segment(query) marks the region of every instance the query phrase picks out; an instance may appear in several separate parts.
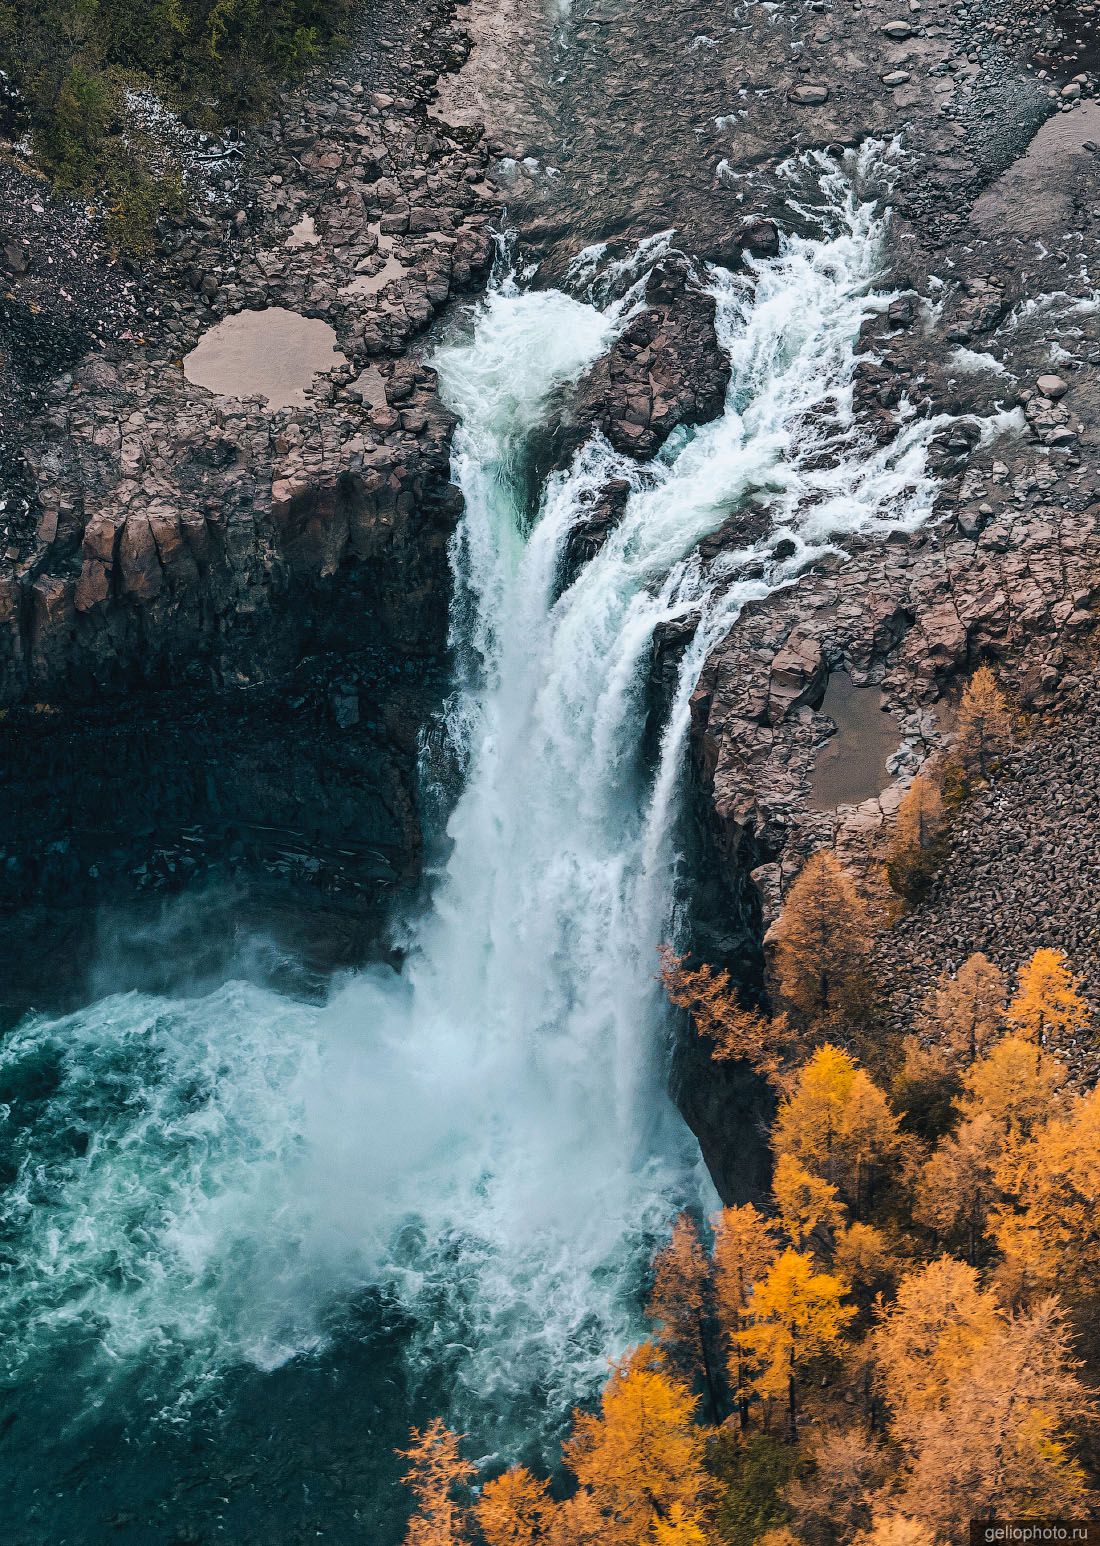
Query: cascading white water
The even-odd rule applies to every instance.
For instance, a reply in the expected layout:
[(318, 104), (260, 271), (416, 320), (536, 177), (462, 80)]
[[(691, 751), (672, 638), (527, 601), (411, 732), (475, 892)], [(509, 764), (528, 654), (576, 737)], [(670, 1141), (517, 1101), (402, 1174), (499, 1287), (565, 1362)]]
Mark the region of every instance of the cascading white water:
[[(693, 686), (705, 656), (748, 599), (789, 583), (807, 560), (855, 531), (915, 525), (929, 516), (934, 489), (924, 461), (934, 422), (910, 420), (886, 448), (862, 436), (851, 412), (854, 343), (863, 318), (890, 298), (873, 295), (883, 224), (835, 168), (821, 167), (827, 230), (818, 240), (795, 238), (747, 275), (706, 275), (733, 372), (724, 414), (639, 468), (596, 438), (528, 504), (525, 447), (558, 393), (606, 348), (629, 303), (608, 300), (625, 282), (594, 249), (581, 267), (589, 299), (499, 284), (475, 312), (473, 336), (439, 351), (441, 390), (459, 416), (452, 463), (467, 504), (455, 550), (454, 635), (463, 667), (449, 726), (466, 774), (449, 826), (451, 850), (402, 972), (365, 971), (318, 1010), (237, 982), (199, 1001), (115, 997), (62, 1020), (28, 1019), (0, 1050), (3, 1087), (45, 1092), (6, 1109), (7, 1141), (19, 1173), (5, 1203), (10, 1271), (0, 1283), (0, 1324), (11, 1363), (59, 1337), (110, 1365), (183, 1349), (189, 1376), (245, 1359), (270, 1367), (319, 1343), (334, 1302), (379, 1284), (418, 1317), (418, 1349), (481, 1401), (503, 1405), (532, 1391), (557, 1415), (637, 1329), (637, 1279), (649, 1247), (684, 1200), (700, 1195), (696, 1153), (666, 1094), (665, 1022), (655, 978), (657, 946), (674, 926), (677, 788)], [(643, 756), (647, 675), (655, 626), (687, 615), (697, 619), (654, 769)], [(569, 532), (608, 477), (626, 478), (632, 490), (621, 523), (562, 595), (559, 560)], [(750, 503), (764, 508), (766, 535), (706, 566), (695, 553), (700, 538)]]

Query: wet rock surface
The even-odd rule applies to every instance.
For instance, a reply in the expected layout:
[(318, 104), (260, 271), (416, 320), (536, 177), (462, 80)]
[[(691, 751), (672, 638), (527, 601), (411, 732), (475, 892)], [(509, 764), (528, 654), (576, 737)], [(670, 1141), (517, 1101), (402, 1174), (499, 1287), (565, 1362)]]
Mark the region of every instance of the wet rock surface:
[(729, 363), (718, 344), (714, 329), (715, 300), (701, 288), (701, 278), (684, 258), (664, 259), (654, 270), (645, 289), (644, 305), (629, 321), (609, 350), (580, 386), (575, 403), (572, 442), (576, 445), (595, 430), (603, 434), (616, 450), (644, 461), (652, 457), (678, 425), (698, 426), (721, 413), (730, 376)]
[[(1096, 11), (1002, 0), (734, 5), (705, 9), (685, 2), (650, 11), (590, 0), (509, 60), (492, 47), (487, 17), (516, 27), (516, 11), (502, 0), (474, 0), (471, 66), (446, 92), (442, 109), (458, 115), (472, 103), (479, 70), (492, 60), (500, 90), (480, 97), (496, 159), (489, 170), (550, 282), (587, 242), (640, 240), (666, 228), (691, 261), (744, 268), (756, 251), (743, 234), (765, 222), (793, 235), (812, 231), (814, 198), (796, 174), (800, 156), (878, 141), (894, 150), (877, 191), (895, 210), (880, 285), (895, 298), (864, 330), (852, 406), (867, 436), (885, 446), (912, 416), (942, 416), (928, 463), (940, 485), (933, 521), (922, 531), (842, 540), (846, 554), (816, 565), (792, 587), (748, 608), (705, 665), (692, 705), (694, 769), (707, 858), (694, 900), (699, 953), (731, 963), (751, 990), (760, 972), (753, 950), (807, 852), (826, 844), (866, 870), (889, 831), (907, 779), (946, 737), (960, 685), (979, 662), (990, 660), (1028, 713), (1063, 717), (1064, 731), (1035, 744), (1018, 795), (983, 796), (960, 839), (959, 877), (885, 943), (903, 1000), (918, 991), (939, 955), (953, 960), (992, 889), (994, 915), (1008, 930), (997, 959), (1032, 949), (1025, 893), (1011, 875), (1015, 855), (1031, 852), (1024, 813), (1045, 786), (1070, 792), (1058, 758), (1095, 673), (1088, 647), (1100, 597), (1100, 333)], [(677, 1095), (728, 1195), (754, 1167), (738, 1135), (759, 1125), (761, 1106), (744, 1079), (719, 1093), (719, 1074), (685, 1047)], [(824, 708), (831, 682), (873, 690), (884, 765), (847, 804), (822, 797), (821, 754), (845, 733), (849, 756), (865, 760), (866, 746)], [(1087, 895), (1068, 875), (1053, 884), (1049, 928), (1095, 985), (1098, 958)], [(1052, 811), (1022, 874), (1045, 886), (1067, 850)], [(733, 515), (703, 554), (707, 562), (761, 534), (748, 511)], [(650, 400), (621, 370), (635, 445), (650, 452)], [(594, 374), (598, 401), (625, 420), (607, 361)], [(654, 653), (657, 690), (666, 678), (679, 641), (660, 640)], [(1073, 823), (1075, 848), (1096, 852), (1095, 824), (1082, 817)], [(968, 949), (991, 939), (988, 913)], [(738, 889), (750, 876), (757, 914)]]
[[(892, 820), (904, 782), (943, 737), (960, 683), (980, 660), (993, 660), (1029, 711), (1051, 712), (1076, 680), (1064, 663), (1093, 628), (1099, 557), (1097, 456), (1100, 451), (1100, 304), (1092, 277), (1100, 264), (1094, 15), (990, 0), (899, 8), (883, 1), (859, 6), (823, 2), (782, 8), (743, 3), (711, 14), (685, 3), (648, 14), (603, 3), (575, 6), (552, 39), (531, 41), (558, 65), (534, 91), (519, 67), (504, 71), (488, 124), (501, 155), (489, 171), (508, 194), (510, 211), (553, 277), (579, 243), (674, 231), (674, 243), (693, 259), (744, 265), (747, 233), (767, 221), (787, 232), (810, 229), (791, 157), (876, 139), (897, 146), (878, 191), (895, 209), (881, 285), (896, 298), (865, 327), (854, 387), (854, 410), (869, 435), (885, 445), (911, 414), (944, 416), (930, 456), (940, 487), (933, 524), (917, 533), (844, 541), (849, 557), (820, 564), (794, 587), (750, 606), (705, 667), (693, 704), (697, 765), (717, 827), (720, 864), (754, 869), (767, 919), (807, 851), (828, 842), (854, 857)], [(837, 728), (822, 708), (829, 681), (844, 672), (856, 686), (875, 685), (896, 746), (875, 796), (837, 808), (812, 796), (815, 764)], [(646, 398), (619, 367), (635, 442), (650, 451)], [(608, 360), (594, 374), (604, 433), (627, 416), (607, 388), (615, 378)], [(742, 524), (736, 516), (705, 557), (737, 544)], [(478, 5), (471, 67), (451, 88), (458, 98), (478, 69)], [(601, 79), (599, 124), (578, 108)], [(657, 89), (660, 74), (677, 79), (675, 94)]]
[(562, 589), (568, 587), (586, 564), (598, 553), (623, 515), (630, 492), (630, 484), (624, 479), (613, 479), (606, 484), (593, 499), (583, 520), (574, 525), (568, 535), (560, 579)]
[(507, 195), (510, 216), (556, 271), (584, 244), (676, 228), (678, 245), (698, 257), (729, 263), (737, 258), (740, 231), (749, 217), (772, 216), (789, 226), (792, 218), (779, 168), (798, 150), (903, 134), (908, 152), (895, 189), (895, 203), (926, 222), (937, 243), (966, 228), (972, 198), (1013, 163), (1061, 96), (1054, 78), (1040, 79), (1032, 55), (1063, 37), (1058, 20), (1039, 4), (1006, 5), (1003, 0), (928, 0), (917, 13), (884, 0), (774, 6), (755, 3), (702, 7), (687, 0), (647, 11), (611, 0), (582, 0), (552, 24), (525, 17), (509, 0), (475, 0), (469, 15), (475, 44), (468, 68), (445, 85), (438, 112), (454, 120), (484, 119), (497, 158), (490, 170)]
[(857, 685), (876, 684), (895, 727), (898, 750), (887, 765), (892, 775), (912, 774), (949, 727), (952, 695), (975, 664), (985, 659), (999, 664), (1025, 707), (1047, 710), (1075, 674), (1064, 669), (1067, 642), (1086, 638), (1095, 624), (1094, 606), (1100, 591), (1100, 510), (1090, 488), (1079, 487), (1071, 509), (1033, 514), (1030, 494), (980, 531), (966, 533), (967, 513), (957, 505), (937, 527), (901, 541), (855, 547), (851, 556), (802, 579), (795, 612), (782, 594), (747, 608), (733, 632), (706, 664), (693, 703), (699, 756), (732, 853), (746, 842), (772, 855), (760, 880), (774, 909), (781, 883), (815, 846), (843, 841), (884, 821), (880, 797), (832, 810), (810, 809), (811, 776), (835, 726), (820, 710), (831, 675), (846, 672)]
[[(900, 1018), (940, 967), (981, 946), (1008, 966), (1038, 942), (1063, 944), (1098, 987), (1092, 899), (1097, 708), (1092, 637), (1100, 591), (1100, 344), (1095, 157), (1080, 126), (1095, 95), (1088, 48), (1059, 38), (1058, 13), (1006, 0), (727, 5), (685, 0), (645, 11), (619, 0), (578, 0), (562, 24), (510, 0), (475, 0), (467, 12), (379, 0), (350, 55), (214, 164), (199, 216), (163, 229), (156, 261), (131, 269), (97, 247), (94, 226), (14, 165), (0, 174), (7, 235), (0, 246), (6, 462), (0, 577), (0, 947), (23, 964), (0, 1014), (71, 993), (91, 953), (74, 920), (106, 900), (136, 893), (143, 917), (158, 893), (186, 885), (221, 896), (201, 934), (283, 919), (291, 948), (322, 966), (362, 960), (388, 902), (415, 881), (423, 846), (416, 749), (446, 681), (447, 543), (459, 511), (448, 468), (451, 427), (422, 354), (433, 321), (484, 283), (493, 215), (506, 203), (523, 259), (540, 260), (538, 284), (559, 280), (579, 247), (674, 231), (681, 253), (588, 386), (587, 414), (635, 460), (718, 411), (727, 371), (698, 282), (709, 260), (749, 270), (785, 234), (814, 224), (790, 204), (793, 153), (903, 136), (885, 192), (897, 209), (880, 283), (895, 299), (866, 326), (851, 408), (870, 443), (886, 443), (910, 414), (945, 416), (932, 455), (941, 486), (934, 522), (920, 532), (854, 540), (787, 589), (750, 606), (705, 664), (693, 701), (689, 808), (696, 946), (705, 958), (733, 964), (750, 993), (761, 977), (761, 939), (786, 882), (812, 847), (831, 843), (858, 865), (891, 823), (904, 780), (943, 739), (962, 680), (979, 660), (993, 660), (1021, 707), (1053, 721), (959, 820), (951, 872), (879, 948)], [(378, 1346), (359, 1341), (342, 1366), (300, 1359), (279, 1377), (286, 1413), (273, 1419), (270, 1380), (213, 1452), (171, 1425), (171, 1498), (140, 1450), (94, 1473), (118, 1502), (104, 1528), (136, 1541), (154, 1528), (199, 1541), (230, 1497), (260, 1500), (240, 1538), (313, 1539), (318, 1515), (351, 1540), (393, 1477), (372, 1471), (407, 1435), (380, 1424)], [(346, 362), (288, 408), (214, 395), (186, 379), (181, 361), (226, 316), (272, 306), (329, 324)], [(766, 1186), (768, 1091), (685, 1037), (675, 1051), (672, 1087), (724, 1197), (740, 1201)], [(897, 732), (882, 791), (839, 809), (813, 795), (822, 750), (848, 729), (836, 698), (842, 678)], [(1031, 180), (1025, 222), (984, 217), (996, 196), (1048, 120), (1070, 139), (1058, 176)], [(647, 740), (659, 736), (693, 618), (654, 638)], [(599, 490), (567, 556), (574, 569), (594, 555), (622, 513), (624, 479)], [(767, 511), (750, 502), (701, 545), (705, 564), (768, 535)], [(388, 1401), (400, 1378), (382, 1361)]]

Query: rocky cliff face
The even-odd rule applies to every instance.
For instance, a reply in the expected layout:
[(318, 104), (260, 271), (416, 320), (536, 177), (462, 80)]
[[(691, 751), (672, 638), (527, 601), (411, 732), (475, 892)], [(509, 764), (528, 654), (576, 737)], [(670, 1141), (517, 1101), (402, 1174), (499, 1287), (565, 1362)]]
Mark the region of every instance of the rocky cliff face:
[[(131, 273), (94, 243), (94, 227), (13, 167), (6, 172), (8, 337), (36, 317), (40, 352), (13, 351), (5, 393), (8, 466), (17, 437), (23, 461), (2, 508), (5, 544), (0, 561), (0, 685), (3, 799), (0, 817), (0, 910), (39, 900), (87, 904), (133, 883), (143, 888), (229, 867), (283, 888), (296, 876), (324, 906), (349, 898), (374, 917), (387, 891), (416, 877), (421, 843), (414, 791), (417, 738), (438, 701), (446, 646), (449, 540), (461, 503), (449, 480), (450, 417), (439, 402), (420, 342), (440, 308), (482, 285), (492, 256), (477, 134), (451, 133), (428, 117), (440, 72), (460, 66), (467, 45), (447, 5), (376, 9), (336, 81), (329, 75), (288, 101), (279, 118), (241, 140), (210, 143), (207, 163), (194, 162), (193, 213), (160, 229), (156, 261)], [(217, 396), (189, 380), (180, 362), (223, 317), (274, 307), (326, 322), (334, 333), (333, 364), (288, 408), (272, 408), (264, 397)], [(92, 331), (97, 277), (108, 326)]]
[(580, 387), (573, 408), (572, 444), (579, 444), (595, 431), (604, 435), (616, 451), (646, 461), (658, 451), (676, 426), (702, 424), (721, 413), (730, 376), (729, 364), (716, 343), (714, 299), (703, 290), (688, 260), (679, 255), (662, 259), (652, 271), (638, 309)]
[[(832, 845), (858, 873), (875, 866), (907, 780), (950, 731), (953, 701), (976, 664), (991, 661), (1020, 707), (1034, 714), (1080, 713), (1094, 675), (1092, 638), (1100, 595), (1100, 507), (1097, 503), (1100, 409), (1093, 368), (1100, 360), (1100, 308), (1091, 281), (1100, 237), (1093, 208), (1096, 108), (1085, 100), (1095, 83), (1065, 62), (1044, 104), (1052, 116), (1039, 126), (1023, 106), (1035, 71), (1028, 68), (1027, 18), (988, 5), (967, 12), (968, 37), (943, 7), (904, 20), (870, 10), (874, 26), (859, 51), (905, 104), (907, 147), (966, 125), (954, 151), (904, 159), (892, 196), (897, 206), (886, 285), (902, 294), (865, 332), (853, 404), (872, 434), (890, 435), (912, 411), (947, 416), (932, 459), (941, 486), (932, 525), (886, 542), (847, 541), (847, 554), (803, 576), (795, 589), (749, 608), (705, 666), (692, 706), (696, 762), (719, 833), (716, 854), (735, 874), (749, 872), (761, 898), (761, 929), (775, 916), (786, 886), (811, 850)], [(959, 833), (959, 863), (912, 919), (882, 939), (883, 974), (900, 1023), (910, 1017), (936, 973), (978, 947), (1012, 967), (1037, 942), (1077, 945), (1078, 966), (1095, 973), (1094, 940), (1078, 901), (1033, 936), (1031, 862), (1013, 777)], [(1022, 776), (1056, 789), (1064, 775), (1059, 740), (1075, 733), (1072, 720), (1027, 752)], [(849, 110), (846, 73), (841, 69), (820, 112), (835, 125)], [(1013, 103), (1019, 113), (1014, 161), (1006, 140), (990, 155)], [(850, 774), (843, 789), (825, 770), (840, 765)], [(930, 182), (922, 189), (912, 175), (922, 164)]]

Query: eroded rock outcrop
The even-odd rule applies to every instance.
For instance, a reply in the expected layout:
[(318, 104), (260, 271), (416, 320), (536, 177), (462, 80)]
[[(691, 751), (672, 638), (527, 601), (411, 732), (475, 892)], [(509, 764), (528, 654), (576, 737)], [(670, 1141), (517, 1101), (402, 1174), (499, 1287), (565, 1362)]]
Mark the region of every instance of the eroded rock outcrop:
[[(414, 795), (417, 737), (440, 695), (450, 580), (446, 553), (461, 501), (448, 476), (451, 423), (418, 342), (442, 307), (483, 284), (493, 249), (481, 176), (486, 154), (476, 132), (451, 131), (428, 117), (440, 72), (460, 65), (468, 45), (447, 3), (398, 10), (384, 4), (341, 65), (286, 101), (278, 118), (230, 144), (215, 144), (190, 214), (160, 223), (156, 258), (126, 276), (79, 214), (89, 248), (70, 292), (55, 282), (68, 261), (57, 231), (78, 214), (13, 170), (2, 190), (30, 259), (7, 265), (5, 323), (58, 313), (61, 343), (22, 360), (23, 386), (5, 394), (5, 412), (17, 415), (24, 470), (0, 507), (0, 706), (4, 707), (3, 814), (0, 818), (0, 908), (46, 898), (83, 904), (128, 878), (144, 888), (229, 864), (281, 881), (300, 871), (317, 898), (359, 893), (373, 912), (384, 889), (415, 877), (421, 845)], [(186, 378), (180, 362), (226, 316), (272, 307), (330, 325), (340, 355), (289, 406), (214, 394)], [(97, 262), (111, 327), (88, 331)]]
[(654, 456), (677, 426), (701, 424), (721, 414), (730, 374), (729, 364), (715, 337), (715, 303), (686, 259), (671, 256), (658, 263), (645, 289), (645, 306), (634, 316), (580, 386), (572, 407), (572, 443), (578, 443), (597, 429), (617, 451), (644, 461)]
[[(552, 47), (569, 50), (570, 70), (529, 71), (529, 60), (479, 43), (471, 63), (492, 56), (500, 90), (481, 93), (510, 215), (544, 254), (543, 274), (564, 275), (578, 243), (612, 235), (621, 245), (672, 227), (676, 246), (693, 258), (734, 267), (774, 251), (774, 234), (815, 235), (819, 151), (861, 146), (859, 195), (887, 201), (895, 210), (852, 386), (852, 412), (868, 447), (886, 447), (916, 416), (939, 419), (924, 471), (940, 485), (933, 522), (924, 530), (873, 537), (836, 533), (840, 555), (815, 565), (787, 589), (749, 607), (704, 668), (693, 706), (698, 829), (709, 858), (699, 871), (717, 891), (696, 908), (699, 947), (753, 978), (753, 955), (787, 881), (813, 846), (835, 843), (854, 862), (893, 819), (903, 782), (944, 735), (961, 681), (980, 659), (992, 659), (1029, 708), (1046, 709), (1069, 692), (1093, 624), (1099, 556), (1096, 497), (1100, 407), (1093, 381), (1100, 350), (1093, 280), (1100, 258), (1095, 212), (1094, 49), (1058, 37), (1060, 11), (1041, 2), (931, 0), (901, 16), (889, 0), (868, 0), (859, 10), (822, 0), (780, 9), (752, 5), (721, 17), (682, 0), (656, 10), (573, 15)], [(654, 430), (653, 337), (643, 316), (636, 339), (590, 377), (590, 416), (625, 454), (648, 455), (661, 443), (661, 413)], [(815, 793), (815, 769), (824, 746), (857, 733), (821, 711), (840, 672), (856, 692), (871, 687), (876, 717), (897, 728), (892, 757), (875, 757), (859, 799), (839, 808)], [(694, 1056), (679, 1092), (718, 1175), (736, 1173), (735, 1125), (707, 1092), (722, 1075)], [(747, 502), (702, 549), (708, 563), (767, 536), (767, 511)], [(666, 694), (682, 639), (655, 641), (653, 694)], [(487, 17), (516, 20), (508, 0), (474, 0), (485, 34)], [(758, 913), (735, 900), (751, 872)], [(1091, 26), (1085, 14), (1072, 20), (1076, 38)]]
[(591, 561), (600, 550), (624, 513), (630, 493), (630, 483), (624, 479), (611, 479), (595, 494), (590, 503), (586, 505), (583, 519), (573, 526), (567, 536), (560, 579), (563, 588), (571, 584), (585, 564)]

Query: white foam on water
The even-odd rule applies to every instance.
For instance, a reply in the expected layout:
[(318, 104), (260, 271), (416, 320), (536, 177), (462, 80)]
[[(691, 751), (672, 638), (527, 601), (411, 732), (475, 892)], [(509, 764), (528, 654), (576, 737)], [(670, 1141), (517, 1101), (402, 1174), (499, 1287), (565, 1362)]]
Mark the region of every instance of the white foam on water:
[(964, 347), (957, 347), (949, 357), (949, 362), (956, 370), (964, 374), (990, 374), (1012, 376), (1011, 372), (1005, 364), (990, 353), (974, 351)]
[[(793, 582), (801, 564), (857, 532), (915, 527), (930, 516), (935, 489), (925, 455), (939, 422), (908, 417), (886, 447), (862, 433), (851, 408), (855, 345), (862, 319), (892, 298), (876, 293), (884, 222), (835, 167), (824, 167), (821, 239), (785, 238), (778, 258), (704, 275), (733, 372), (723, 416), (693, 433), (679, 431), (653, 463), (638, 467), (597, 436), (530, 503), (526, 448), (560, 391), (604, 351), (632, 303), (641, 265), (591, 248), (578, 265), (589, 299), (500, 282), (475, 311), (472, 334), (437, 353), (442, 394), (459, 417), (452, 462), (466, 508), (454, 545), (453, 636), (461, 663), (447, 728), (461, 755), (465, 781), (449, 822), (450, 849), (402, 972), (365, 971), (317, 1009), (238, 983), (196, 1001), (116, 997), (62, 1020), (27, 1020), (0, 1049), (0, 1083), (17, 1086), (39, 1062), (53, 1070), (37, 1108), (11, 1109), (1, 1129), (20, 1170), (6, 1205), (11, 1272), (0, 1281), (4, 1355), (14, 1364), (51, 1336), (84, 1337), (105, 1367), (184, 1348), (190, 1377), (246, 1359), (267, 1368), (319, 1345), (335, 1304), (375, 1284), (416, 1317), (419, 1356), (452, 1372), (457, 1403), (503, 1406), (532, 1392), (555, 1418), (607, 1369), (605, 1359), (638, 1332), (637, 1279), (652, 1245), (679, 1207), (700, 1194), (697, 1151), (667, 1096), (668, 1025), (656, 979), (657, 945), (676, 930), (678, 799), (692, 691), (703, 661), (747, 600)], [(642, 753), (654, 628), (695, 618), (655, 766)], [(621, 522), (563, 593), (559, 576), (568, 536), (608, 477), (626, 478), (631, 490)], [(706, 566), (698, 541), (739, 510), (759, 515), (742, 549)], [(649, 264), (669, 248), (664, 232), (645, 249)]]

